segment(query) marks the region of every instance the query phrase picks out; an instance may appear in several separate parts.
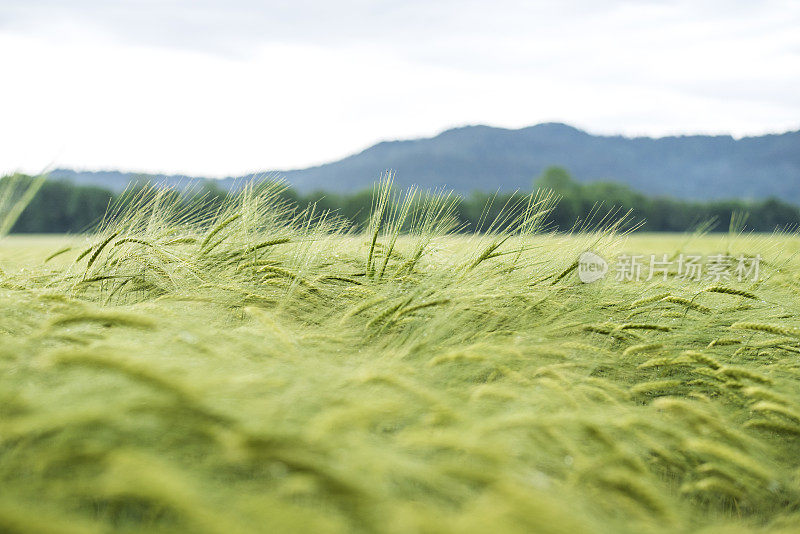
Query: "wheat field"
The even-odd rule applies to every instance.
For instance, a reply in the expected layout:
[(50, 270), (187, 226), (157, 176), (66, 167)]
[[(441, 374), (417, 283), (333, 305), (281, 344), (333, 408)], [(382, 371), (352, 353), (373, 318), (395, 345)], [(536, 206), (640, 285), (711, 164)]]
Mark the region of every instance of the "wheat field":
[[(732, 225), (730, 233), (659, 236), (624, 232), (618, 213), (588, 221), (568, 233), (550, 232), (543, 221), (556, 198), (539, 193), (475, 233), (456, 232), (451, 197), (394, 191), (385, 181), (377, 188), (370, 227), (359, 233), (348, 229), (332, 215), (280, 204), (275, 187), (247, 188), (213, 214), (187, 208), (167, 192), (147, 190), (88, 235), (69, 237), (4, 237), (0, 247), (0, 531), (18, 533), (167, 532), (215, 533), (310, 532), (448, 533), (453, 532), (798, 532), (800, 526), (800, 240), (796, 234), (751, 235)], [(585, 249), (610, 259), (624, 252), (676, 256), (689, 252), (761, 255), (760, 280), (686, 280), (672, 272), (649, 280), (580, 282), (575, 261)], [(14, 201), (0, 206), (13, 215)]]

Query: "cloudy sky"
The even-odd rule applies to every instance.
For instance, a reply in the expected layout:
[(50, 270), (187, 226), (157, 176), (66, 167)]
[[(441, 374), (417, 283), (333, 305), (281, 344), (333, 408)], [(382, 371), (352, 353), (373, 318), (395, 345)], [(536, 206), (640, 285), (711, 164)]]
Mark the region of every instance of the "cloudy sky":
[(659, 136), (680, 133), (727, 133), (738, 136), (800, 129), (800, 2), (789, 0), (516, 1), (510, 0), (283, 1), (225, 0), (1, 0), (0, 5), (0, 173), (18, 170), (34, 172), (53, 166), (226, 176), (260, 170), (297, 168), (337, 159), (385, 139), (429, 136), (449, 127), (478, 123), (517, 128), (545, 121), (564, 121), (594, 133)]

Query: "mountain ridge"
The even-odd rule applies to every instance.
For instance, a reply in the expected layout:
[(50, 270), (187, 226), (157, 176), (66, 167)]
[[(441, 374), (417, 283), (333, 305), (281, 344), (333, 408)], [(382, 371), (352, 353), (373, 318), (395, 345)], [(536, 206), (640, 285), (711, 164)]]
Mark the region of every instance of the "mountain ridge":
[[(301, 169), (268, 171), (214, 180), (221, 187), (230, 189), (249, 179), (279, 175), (300, 192), (320, 190), (336, 193), (348, 193), (369, 187), (387, 168), (396, 171), (396, 183), (403, 187), (415, 185), (425, 188), (447, 188), (464, 194), (474, 190), (505, 191), (531, 189), (533, 181), (547, 166), (564, 166), (580, 182), (607, 180), (621, 182), (645, 193), (695, 200), (734, 198), (760, 199), (772, 196), (800, 204), (800, 130), (737, 138), (727, 135), (676, 135), (657, 138), (591, 134), (567, 124), (551, 122), (515, 129), (478, 125), (463, 126), (446, 130), (432, 137), (383, 141), (336, 161)], [(113, 171), (91, 172), (55, 169), (50, 177), (121, 190), (141, 174)], [(155, 182), (182, 187), (203, 183), (207, 179), (178, 175), (144, 175)]]

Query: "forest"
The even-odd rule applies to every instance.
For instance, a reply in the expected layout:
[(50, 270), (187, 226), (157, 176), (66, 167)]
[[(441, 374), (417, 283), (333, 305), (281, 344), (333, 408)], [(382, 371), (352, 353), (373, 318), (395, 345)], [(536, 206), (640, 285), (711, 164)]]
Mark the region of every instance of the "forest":
[[(749, 231), (765, 232), (795, 229), (800, 223), (800, 207), (776, 198), (757, 200), (738, 199), (707, 201), (688, 201), (665, 196), (651, 196), (617, 182), (609, 181), (582, 183), (572, 178), (568, 171), (560, 167), (550, 167), (532, 181), (531, 188), (554, 191), (561, 199), (547, 215), (547, 228), (563, 231), (590, 227), (609, 213), (621, 214), (631, 211), (629, 219), (639, 230), (655, 232), (683, 232), (702, 226), (713, 231), (728, 231), (731, 219), (746, 220), (745, 227)], [(124, 205), (127, 200), (137, 198), (137, 191), (150, 186), (142, 182), (120, 194), (95, 186), (77, 185), (61, 180), (46, 180), (13, 227), (12, 233), (79, 233), (91, 230), (101, 221), (111, 205)], [(370, 188), (351, 194), (319, 191), (303, 195), (286, 184), (280, 194), (283, 201), (300, 209), (314, 203), (317, 213), (329, 212), (349, 221), (355, 229), (362, 229), (368, 219), (374, 192)], [(502, 193), (475, 191), (470, 194), (455, 196), (455, 213), (460, 223), (460, 231), (469, 232), (485, 230), (481, 221), (495, 221), (499, 213), (519, 210), (530, 192)], [(208, 180), (201, 186), (179, 193), (189, 209), (199, 199), (221, 205), (232, 194)], [(3, 178), (34, 181), (33, 177), (16, 175)], [(264, 188), (267, 182), (254, 185)]]

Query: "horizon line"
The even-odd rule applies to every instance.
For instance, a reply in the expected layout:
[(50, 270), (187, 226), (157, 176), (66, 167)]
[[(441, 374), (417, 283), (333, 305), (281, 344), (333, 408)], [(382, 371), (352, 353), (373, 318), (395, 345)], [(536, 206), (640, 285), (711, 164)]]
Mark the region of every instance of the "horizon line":
[[(433, 135), (390, 139), (379, 139), (366, 147), (349, 152), (340, 158), (306, 166), (283, 169), (254, 170), (243, 174), (210, 175), (181, 172), (173, 172), (138, 170), (129, 170), (122, 168), (97, 168), (74, 166), (49, 165), (50, 170), (31, 174), (36, 176), (48, 174), (55, 171), (69, 171), (79, 173), (113, 173), (149, 176), (178, 177), (220, 180), (232, 179), (269, 174), (294, 172), (317, 168), (359, 155), (377, 146), (384, 144), (431, 140), (449, 132), (472, 128), (485, 128), (515, 132), (546, 126), (562, 126), (593, 137), (620, 138), (632, 140), (643, 139), (657, 140), (668, 139), (698, 137), (730, 138), (736, 141), (761, 137), (785, 135), (800, 132), (800, 124), (797, 128), (783, 131), (766, 131), (760, 134), (752, 134), (736, 136), (729, 133), (700, 133), (673, 133), (659, 136), (604, 133), (596, 133), (587, 129), (564, 122), (554, 120), (541, 122), (517, 128), (512, 128), (480, 123), (456, 125), (442, 129)], [(2, 174), (3, 176), (28, 173), (17, 170)]]

